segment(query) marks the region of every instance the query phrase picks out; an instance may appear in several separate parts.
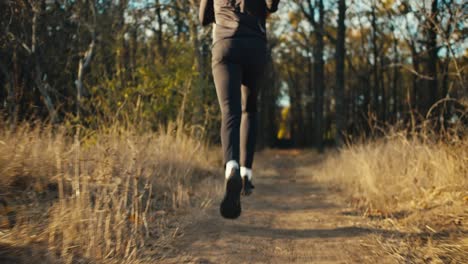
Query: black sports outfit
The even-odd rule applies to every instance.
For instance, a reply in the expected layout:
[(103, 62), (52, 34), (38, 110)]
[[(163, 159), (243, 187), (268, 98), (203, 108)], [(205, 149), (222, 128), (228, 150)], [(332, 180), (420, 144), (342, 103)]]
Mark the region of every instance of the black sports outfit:
[(268, 14), (277, 11), (279, 0), (201, 0), (200, 17), (201, 24), (205, 25), (215, 22), (212, 55), (212, 70), (222, 115), (221, 137), (224, 154), (224, 162), (232, 160), (239, 161), (241, 166), (252, 168), (255, 146), (257, 101), (258, 85), (266, 65), (266, 19)]
[[(204, 25), (215, 23), (213, 38), (212, 57), (212, 67), (214, 80), (222, 115), (221, 138), (224, 155), (224, 164), (229, 161), (238, 161), (242, 167), (252, 169), (256, 140), (257, 114), (257, 96), (259, 83), (263, 75), (267, 60), (267, 52), (266, 19), (268, 14), (277, 11), (279, 0), (201, 0), (200, 9), (200, 22)], [(220, 212), (227, 218), (237, 218), (240, 213), (240, 200), (237, 208), (229, 208), (228, 212), (235, 211), (232, 215), (223, 213), (223, 204)], [(227, 195), (223, 203), (227, 200), (229, 204), (237, 199), (237, 187), (228, 188), (228, 192), (233, 188), (236, 197)], [(235, 180), (232, 186), (237, 186), (239, 181)]]

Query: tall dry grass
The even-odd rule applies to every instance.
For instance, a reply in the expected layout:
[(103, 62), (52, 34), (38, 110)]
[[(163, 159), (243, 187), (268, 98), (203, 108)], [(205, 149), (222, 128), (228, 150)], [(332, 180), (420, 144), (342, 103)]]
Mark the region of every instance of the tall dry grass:
[(468, 139), (463, 139), (449, 144), (442, 141), (435, 143), (425, 143), (418, 139), (409, 139), (402, 135), (395, 135), (388, 139), (357, 145), (344, 149), (337, 155), (332, 156), (327, 159), (323, 168), (316, 176), (318, 180), (338, 184), (353, 197), (364, 199), (365, 205), (375, 208), (390, 211), (410, 209), (421, 209), (444, 203), (447, 199), (451, 201), (463, 202), (464, 191), (468, 190)]
[(468, 241), (465, 237), (468, 233), (468, 138), (451, 137), (443, 140), (430, 140), (425, 135), (411, 136), (404, 133), (392, 133), (384, 139), (350, 146), (337, 153), (329, 155), (320, 170), (315, 173), (316, 180), (325, 184), (339, 187), (349, 202), (364, 215), (380, 220), (379, 227), (398, 231), (401, 236), (395, 239), (380, 239), (379, 244), (387, 253), (392, 255), (396, 263), (461, 263), (468, 258)]
[(39, 124), (34, 125), (22, 124), (13, 130), (3, 127), (0, 131), (0, 196), (3, 206), (3, 232), (0, 236), (0, 245), (6, 245), (11, 251), (13, 260), (28, 263), (28, 259), (21, 259), (25, 250), (45, 262), (75, 263), (104, 262), (126, 263), (137, 260), (148, 238), (154, 238), (159, 231), (154, 223), (158, 221), (159, 211), (189, 206), (193, 182), (203, 169), (212, 167), (209, 150), (205, 145), (175, 130), (174, 125), (157, 133), (137, 133), (134, 129), (115, 126), (97, 131), (82, 133), (80, 138), (67, 134), (69, 130), (64, 127), (50, 127)]

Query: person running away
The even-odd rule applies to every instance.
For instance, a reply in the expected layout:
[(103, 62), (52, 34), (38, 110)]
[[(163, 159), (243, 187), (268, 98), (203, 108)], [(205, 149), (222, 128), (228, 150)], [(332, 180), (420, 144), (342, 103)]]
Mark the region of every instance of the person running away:
[(225, 194), (220, 206), (220, 212), (223, 217), (230, 219), (237, 219), (241, 214), (240, 194), (250, 195), (254, 187), (252, 183), (253, 174), (252, 169), (256, 140), (257, 116), (257, 96), (260, 82), (267, 63), (267, 44), (266, 21), (269, 14), (276, 12), (280, 0), (201, 0), (199, 17), (202, 25), (207, 26), (214, 22), (212, 53), (212, 71), (222, 116), (221, 129), (221, 139), (225, 169), (226, 186)]

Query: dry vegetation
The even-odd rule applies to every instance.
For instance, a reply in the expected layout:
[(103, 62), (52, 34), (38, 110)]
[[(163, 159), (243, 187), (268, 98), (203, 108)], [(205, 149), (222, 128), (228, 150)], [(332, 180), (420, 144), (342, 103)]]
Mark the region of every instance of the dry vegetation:
[[(164, 239), (167, 222), (173, 225), (175, 217), (199, 201), (206, 206), (209, 201), (194, 195), (198, 183), (211, 179), (213, 165), (221, 163), (207, 146), (182, 133), (174, 125), (157, 133), (143, 133), (120, 126), (82, 132), (79, 141), (69, 128), (25, 124), (9, 130), (3, 123), (0, 133), (0, 263), (30, 263), (31, 256), (39, 263), (136, 263), (155, 258), (148, 255), (148, 246)], [(315, 174), (316, 180), (330, 186), (338, 186), (359, 212), (370, 218), (379, 229), (396, 231), (396, 237), (378, 236), (373, 250), (386, 256), (390, 255), (396, 263), (462, 263), (468, 255), (467, 225), (468, 217), (468, 141), (465, 137), (451, 136), (444, 140), (434, 140), (428, 135), (410, 136), (404, 133), (393, 133), (384, 139), (350, 146), (337, 153), (328, 156)]]
[(2, 124), (0, 132), (0, 190), (2, 227), (0, 234), (0, 262), (5, 263), (29, 263), (32, 255), (38, 262), (77, 263), (102, 262), (109, 263), (138, 262), (147, 240), (157, 240), (162, 231), (157, 224), (169, 212), (179, 212), (178, 208), (187, 208), (193, 200), (193, 183), (210, 175), (209, 169), (212, 163), (207, 157), (213, 157), (206, 146), (175, 130), (173, 126), (158, 133), (138, 133), (132, 129), (124, 129), (118, 126), (94, 132), (84, 133), (80, 140), (67, 134), (68, 130), (64, 127), (53, 128), (41, 125), (22, 125), (10, 130)]
[(468, 139), (452, 136), (444, 140), (429, 140), (429, 136), (421, 134), (411, 137), (404, 133), (393, 133), (384, 139), (351, 146), (327, 158), (321, 170), (315, 174), (317, 180), (332, 186), (337, 186), (345, 193), (348, 200), (362, 214), (373, 219), (381, 228), (398, 231), (401, 235), (392, 239), (378, 239), (377, 247), (386, 255), (391, 254), (396, 263), (463, 263), (468, 257), (468, 165)]

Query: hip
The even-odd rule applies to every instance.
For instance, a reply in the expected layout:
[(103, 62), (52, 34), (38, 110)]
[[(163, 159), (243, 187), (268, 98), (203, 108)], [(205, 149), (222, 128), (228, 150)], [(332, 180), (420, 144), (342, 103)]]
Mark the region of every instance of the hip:
[(265, 39), (254, 37), (239, 37), (237, 38), (230, 38), (220, 39), (215, 42), (212, 47), (212, 64), (214, 65), (221, 62), (227, 62), (239, 64), (266, 64), (267, 60), (267, 43)]

